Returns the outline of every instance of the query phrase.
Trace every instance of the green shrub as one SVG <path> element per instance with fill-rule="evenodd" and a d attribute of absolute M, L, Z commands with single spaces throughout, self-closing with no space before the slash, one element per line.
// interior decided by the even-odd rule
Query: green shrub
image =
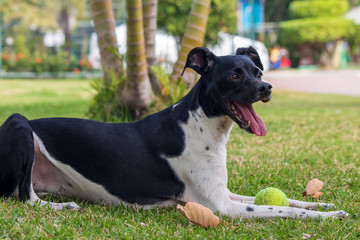
<path fill-rule="evenodd" d="M 303 52 L 303 48 L 311 49 L 315 61 L 321 66 L 334 68 L 339 67 L 339 62 L 336 60 L 339 55 L 336 48 L 330 48 L 328 43 L 339 44 L 341 40 L 346 40 L 349 44 L 352 51 L 355 52 L 360 41 L 360 37 L 358 32 L 358 28 L 353 21 L 345 18 L 344 15 L 349 9 L 349 3 L 345 0 L 297 0 L 290 3 L 290 8 L 291 16 L 296 19 L 281 22 L 278 37 L 278 42 L 289 49 L 291 60 L 298 59 Z"/>
<path fill-rule="evenodd" d="M 95 91 L 95 95 L 92 99 L 89 109 L 89 113 L 88 114 L 90 119 L 107 122 L 128 122 L 133 121 L 132 116 L 125 104 L 121 101 L 120 90 L 124 87 L 125 78 L 120 79 L 116 78 L 114 73 L 110 73 L 112 79 L 110 84 L 105 84 L 103 79 L 96 79 L 91 82 L 91 88 Z"/>
<path fill-rule="evenodd" d="M 179 101 L 189 90 L 187 87 L 186 83 L 180 78 L 175 82 L 171 81 L 168 74 L 166 72 L 161 65 L 158 65 L 151 68 L 154 73 L 159 80 L 163 88 L 162 87 L 161 97 L 163 101 L 167 102 L 171 105 L 172 105 Z"/>
<path fill-rule="evenodd" d="M 49 55 L 45 53 L 38 52 L 31 54 L 21 52 L 9 53 L 6 51 L 1 55 L 2 59 L 3 70 L 10 72 L 34 72 L 38 73 L 43 72 L 58 72 L 65 71 L 70 72 L 91 71 L 93 70 L 91 62 L 84 55 L 80 60 L 74 55 L 69 56 L 65 52 L 59 51 L 54 55 Z"/>
<path fill-rule="evenodd" d="M 15 53 L 20 54 L 22 54 L 29 57 L 30 53 L 29 49 L 27 45 L 27 40 L 25 36 L 26 35 L 19 35 L 15 37 L 14 42 L 14 49 Z"/>
<path fill-rule="evenodd" d="M 349 7 L 348 1 L 344 0 L 314 0 L 310 1 L 294 1 L 289 5 L 290 16 L 293 18 L 305 18 L 322 17 L 331 16 L 338 17 L 342 17 L 348 11 Z"/>
<path fill-rule="evenodd" d="M 32 64 L 31 71 L 33 72 L 40 73 L 38 72 L 43 72 L 45 69 L 45 65 L 44 60 L 43 62 L 44 57 L 36 57 L 34 58 L 33 58 L 31 62 L 32 62 Z"/>
<path fill-rule="evenodd" d="M 293 44 L 297 45 L 305 43 L 311 43 L 315 42 L 320 43 L 325 43 L 334 40 L 342 38 L 349 39 L 356 33 L 355 23 L 351 20 L 339 17 L 334 18 L 332 17 L 323 17 L 319 18 L 309 18 L 292 20 L 281 22 L 280 27 L 279 36 L 279 40 L 280 44 L 284 45 L 288 45 Z"/>

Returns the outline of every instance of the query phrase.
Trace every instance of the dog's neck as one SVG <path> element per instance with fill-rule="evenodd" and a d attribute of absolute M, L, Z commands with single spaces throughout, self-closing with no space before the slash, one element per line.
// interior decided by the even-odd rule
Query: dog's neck
<path fill-rule="evenodd" d="M 193 111 L 201 107 L 208 118 L 225 116 L 220 106 L 219 101 L 213 100 L 218 97 L 216 93 L 209 91 L 208 84 L 202 76 L 195 85 L 187 95 L 182 99 L 178 102 L 182 105 L 180 108 L 185 111 Z M 179 104 L 175 104 L 176 107 Z"/>
<path fill-rule="evenodd" d="M 193 88 L 179 103 L 179 110 L 184 112 L 182 113 L 188 117 L 185 120 L 187 126 L 192 129 L 199 132 L 200 135 L 211 137 L 225 143 L 227 142 L 229 135 L 234 123 L 231 118 L 226 115 L 222 114 L 221 110 L 218 103 L 214 100 L 215 94 L 214 94 L 206 90 L 206 83 L 204 79 L 200 78 L 196 84 Z M 205 132 L 208 134 L 200 134 Z M 177 107 L 177 104 L 172 108 Z"/>
<path fill-rule="evenodd" d="M 203 110 L 202 106 L 199 106 L 199 108 L 195 110 L 190 112 L 189 118 L 186 124 L 187 128 L 191 129 L 191 131 L 196 132 L 197 138 L 206 140 L 210 139 L 214 139 L 215 141 L 226 145 L 232 128 L 235 123 L 227 116 L 208 117 Z"/>

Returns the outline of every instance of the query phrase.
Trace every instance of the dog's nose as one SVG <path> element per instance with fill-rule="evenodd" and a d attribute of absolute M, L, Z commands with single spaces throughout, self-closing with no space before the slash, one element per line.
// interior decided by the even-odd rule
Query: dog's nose
<path fill-rule="evenodd" d="M 259 84 L 257 89 L 259 92 L 266 93 L 271 92 L 272 86 L 271 84 L 263 82 L 264 83 Z"/>

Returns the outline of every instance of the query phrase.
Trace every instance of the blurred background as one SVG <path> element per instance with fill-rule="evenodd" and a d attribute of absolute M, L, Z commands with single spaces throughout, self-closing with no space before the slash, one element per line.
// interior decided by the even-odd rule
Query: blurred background
<path fill-rule="evenodd" d="M 44 78 L 49 79 L 86 78 L 103 80 L 102 85 L 96 85 L 95 91 L 106 98 L 100 101 L 98 112 L 103 108 L 103 101 L 107 101 L 111 106 L 113 102 L 119 102 L 118 111 L 121 106 L 126 106 L 133 116 L 140 116 L 153 100 L 155 96 L 167 96 L 171 104 L 180 99 L 195 82 L 197 77 L 190 71 L 186 71 L 183 78 L 179 78 L 185 63 L 186 55 L 193 47 L 204 46 L 209 48 L 217 55 L 233 55 L 237 48 L 252 46 L 257 49 L 264 66 L 268 80 L 278 88 L 306 91 L 360 95 L 360 0 L 160 0 L 64 0 L 60 1 L 40 0 L 1 0 L 0 5 L 0 79 Z M 318 71 L 308 73 L 309 69 Z"/>
<path fill-rule="evenodd" d="M 287 0 L 212 0 L 204 45 L 210 47 L 219 55 L 232 54 L 237 47 L 244 45 L 255 45 L 260 52 L 266 69 L 301 68 L 341 68 L 359 65 L 360 21 L 360 0 L 299 1 Z M 89 0 L 68 0 L 60 1 L 38 0 L 3 0 L 0 4 L 0 50 L 1 54 L 0 71 L 0 78 L 39 77 L 58 76 L 53 72 L 71 72 L 61 75 L 72 77 L 83 72 L 82 77 L 93 76 L 101 69 L 99 49 L 97 43 Z M 171 0 L 163 0 L 158 3 L 156 50 L 157 61 L 173 64 L 177 58 L 178 51 L 191 7 L 192 0 L 175 1 Z M 112 6 L 116 23 L 116 36 L 121 54 L 126 52 L 126 20 L 125 0 L 112 0 Z"/>

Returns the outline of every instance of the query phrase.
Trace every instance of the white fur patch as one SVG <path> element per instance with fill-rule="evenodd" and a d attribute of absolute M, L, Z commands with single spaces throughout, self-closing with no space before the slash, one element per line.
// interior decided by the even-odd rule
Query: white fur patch
<path fill-rule="evenodd" d="M 38 147 L 41 153 L 45 155 L 48 160 L 54 165 L 56 166 L 58 170 L 62 172 L 65 178 L 64 181 L 72 184 L 72 188 L 66 187 L 66 195 L 70 195 L 84 199 L 86 199 L 96 203 L 102 203 L 115 205 L 119 205 L 121 200 L 117 197 L 109 193 L 104 187 L 89 180 L 83 176 L 70 166 L 59 161 L 52 157 L 46 149 L 41 139 L 34 133 L 33 133 L 35 141 L 35 147 Z M 53 186 L 49 186 L 50 189 Z"/>
<path fill-rule="evenodd" d="M 99 203 L 112 205 L 116 206 L 121 204 L 125 206 L 132 206 L 140 208 L 149 209 L 153 208 L 157 206 L 171 206 L 175 205 L 178 201 L 172 200 L 165 201 L 157 204 L 140 205 L 136 204 L 131 204 L 123 201 L 119 198 L 111 194 L 101 185 L 91 181 L 83 176 L 70 166 L 59 161 L 54 158 L 50 154 L 46 149 L 41 139 L 33 132 L 35 148 L 38 148 L 42 154 L 46 156 L 47 160 L 51 162 L 57 169 L 62 174 L 56 174 L 58 182 L 57 184 L 52 183 L 52 185 L 46 185 L 46 183 L 42 183 L 48 190 L 44 192 L 58 193 L 58 194 L 70 197 L 75 197 L 91 201 L 95 203 Z M 52 207 L 56 208 L 69 205 L 66 203 L 62 204 L 50 203 L 40 200 L 33 189 L 33 186 L 31 186 L 31 192 L 30 203 L 37 201 L 40 201 L 40 205 L 48 204 Z M 65 182 L 70 182 L 72 186 L 60 185 Z M 63 177 L 63 180 L 58 178 L 59 175 Z"/>
<path fill-rule="evenodd" d="M 185 192 L 180 200 L 185 201 L 196 201 L 211 207 L 213 202 L 209 201 L 214 190 L 218 188 L 222 188 L 227 189 L 227 177 L 226 160 L 227 154 L 226 147 L 233 124 L 233 121 L 227 116 L 211 118 L 207 118 L 201 107 L 194 111 L 190 111 L 187 123 L 179 124 L 185 133 L 185 148 L 181 156 L 175 157 L 166 157 L 170 165 L 180 179 L 185 185 Z"/>

